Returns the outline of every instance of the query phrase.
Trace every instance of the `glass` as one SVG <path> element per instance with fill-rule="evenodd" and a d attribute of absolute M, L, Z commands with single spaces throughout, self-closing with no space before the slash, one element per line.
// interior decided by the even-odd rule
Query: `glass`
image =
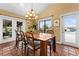
<path fill-rule="evenodd" d="M 76 43 L 76 19 L 74 15 L 69 15 L 71 16 L 65 16 L 64 19 L 64 26 L 65 38 L 65 42 Z"/>
<path fill-rule="evenodd" d="M 39 30 L 40 32 L 44 32 L 44 21 L 40 21 L 39 24 Z"/>
<path fill-rule="evenodd" d="M 12 21 L 8 20 L 3 20 L 3 39 L 7 39 L 12 37 Z"/>

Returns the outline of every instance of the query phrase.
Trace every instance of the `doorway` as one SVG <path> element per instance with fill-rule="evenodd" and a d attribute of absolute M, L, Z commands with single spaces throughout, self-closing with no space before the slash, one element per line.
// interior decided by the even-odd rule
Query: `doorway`
<path fill-rule="evenodd" d="M 60 23 L 61 35 L 61 43 L 64 44 L 72 46 L 75 46 L 76 48 L 77 44 L 77 40 L 78 42 L 77 35 L 78 31 L 77 26 L 78 21 L 77 18 L 78 14 L 74 13 L 70 14 L 66 14 L 62 16 L 61 17 L 61 21 L 60 19 L 61 25 Z"/>

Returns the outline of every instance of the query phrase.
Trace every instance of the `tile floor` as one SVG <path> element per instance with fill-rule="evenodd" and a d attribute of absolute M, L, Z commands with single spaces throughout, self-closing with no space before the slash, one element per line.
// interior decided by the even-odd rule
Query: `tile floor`
<path fill-rule="evenodd" d="M 9 42 L 11 43 L 0 44 L 0 56 L 25 56 L 25 55 L 22 49 L 20 48 L 22 47 L 16 48 L 15 46 L 15 42 Z M 52 56 L 78 56 L 79 54 L 79 48 L 77 48 L 65 45 L 57 44 L 56 45 L 56 52 L 52 52 Z M 36 52 L 36 56 L 39 56 L 41 54 L 39 52 L 41 51 L 39 50 L 37 51 Z M 30 52 L 29 56 L 31 56 L 33 54 Z M 49 55 L 49 50 L 48 52 L 48 57 Z M 49 48 L 49 47 L 48 46 L 48 48 Z"/>

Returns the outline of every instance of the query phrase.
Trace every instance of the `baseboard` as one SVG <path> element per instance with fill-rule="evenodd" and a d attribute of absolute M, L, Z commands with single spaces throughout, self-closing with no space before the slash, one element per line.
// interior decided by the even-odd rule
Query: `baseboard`
<path fill-rule="evenodd" d="M 56 42 L 57 44 L 61 44 L 61 42 Z"/>
<path fill-rule="evenodd" d="M 79 48 L 79 46 L 77 45 L 69 45 L 64 43 L 58 42 L 56 43 L 61 44 L 73 47 L 78 48 Z"/>
<path fill-rule="evenodd" d="M 2 40 L 4 41 L 0 41 L 0 45 L 1 44 L 9 42 L 12 42 L 16 40 Z"/>

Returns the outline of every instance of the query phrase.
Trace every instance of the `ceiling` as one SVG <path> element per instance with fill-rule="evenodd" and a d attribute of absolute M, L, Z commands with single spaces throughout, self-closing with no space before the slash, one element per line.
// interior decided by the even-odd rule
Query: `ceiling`
<path fill-rule="evenodd" d="M 31 10 L 32 6 L 33 8 L 36 12 L 37 13 L 39 14 L 49 6 L 52 4 L 50 3 L 0 3 L 0 9 L 3 9 L 8 11 L 11 12 L 24 16 L 27 12 Z"/>

